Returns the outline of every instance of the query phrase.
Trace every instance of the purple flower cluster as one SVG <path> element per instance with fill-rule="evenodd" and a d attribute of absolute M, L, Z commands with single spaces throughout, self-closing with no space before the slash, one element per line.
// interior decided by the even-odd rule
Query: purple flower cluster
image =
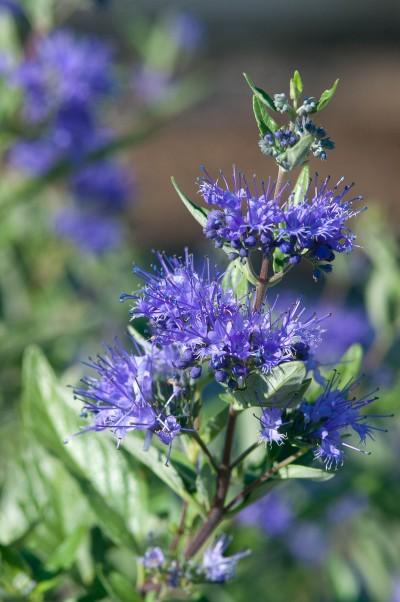
<path fill-rule="evenodd" d="M 250 551 L 242 551 L 230 556 L 223 556 L 232 539 L 222 533 L 205 551 L 201 563 L 184 563 L 179 566 L 176 561 L 165 555 L 162 549 L 156 546 L 149 547 L 141 559 L 144 568 L 151 573 L 159 572 L 161 570 L 168 575 L 167 581 L 169 585 L 176 588 L 179 587 L 181 579 L 198 582 L 224 583 L 234 577 L 238 561 L 250 554 Z"/>
<path fill-rule="evenodd" d="M 107 348 L 107 354 L 90 361 L 87 365 L 98 374 L 94 377 L 86 377 L 82 379 L 83 386 L 75 389 L 75 395 L 84 402 L 83 414 L 90 414 L 93 418 L 93 422 L 83 429 L 97 431 L 111 430 L 120 442 L 129 431 L 138 430 L 146 431 L 148 441 L 154 433 L 164 443 L 169 445 L 181 430 L 179 423 L 173 412 L 179 402 L 180 388 L 168 385 L 168 396 L 164 396 L 161 385 L 157 387 L 157 382 L 161 380 L 164 385 L 172 374 L 165 371 L 166 363 L 158 359 L 158 354 L 149 353 L 142 355 L 134 355 L 119 346 Z"/>
<path fill-rule="evenodd" d="M 115 219 L 126 206 L 130 192 L 129 180 L 123 168 L 111 159 L 85 164 L 90 153 L 99 149 L 112 139 L 113 133 L 104 129 L 99 122 L 99 110 L 102 100 L 111 95 L 115 87 L 111 51 L 106 45 L 92 37 L 79 37 L 66 30 L 53 32 L 36 40 L 30 55 L 8 74 L 11 81 L 21 92 L 23 101 L 22 113 L 28 128 L 32 128 L 33 134 L 18 141 L 10 151 L 9 160 L 12 165 L 35 175 L 44 174 L 62 161 L 73 162 L 74 173 L 68 182 L 74 201 L 74 208 L 68 210 L 68 217 L 63 210 L 56 219 L 58 234 L 73 241 L 81 250 L 101 253 L 118 245 L 121 238 L 121 227 L 117 227 Z"/>
<path fill-rule="evenodd" d="M 111 54 L 109 49 L 99 41 L 91 37 L 82 38 L 78 39 L 69 32 L 60 30 L 53 32 L 37 41 L 31 55 L 26 58 L 14 73 L 14 81 L 23 92 L 24 96 L 23 110 L 27 121 L 35 123 L 44 121 L 59 113 L 60 107 L 67 108 L 73 105 L 80 108 L 80 117 L 84 114 L 90 115 L 91 105 L 109 93 L 113 86 L 113 80 L 111 76 Z"/>
<path fill-rule="evenodd" d="M 292 147 L 300 140 L 300 136 L 289 127 L 281 127 L 275 133 L 270 132 L 260 139 L 259 146 L 262 152 L 268 156 L 277 157 L 287 149 Z"/>
<path fill-rule="evenodd" d="M 344 440 L 352 431 L 358 435 L 361 444 L 365 444 L 368 437 L 373 438 L 371 433 L 384 429 L 368 424 L 367 421 L 374 416 L 362 414 L 361 410 L 377 399 L 376 397 L 366 397 L 358 400 L 350 396 L 351 390 L 351 384 L 340 391 L 335 387 L 336 376 L 327 385 L 324 391 L 314 403 L 305 402 L 300 405 L 300 411 L 303 417 L 302 438 L 314 445 L 314 453 L 315 457 L 322 460 L 328 469 L 335 468 L 343 464 L 344 452 L 343 448 L 349 448 L 364 453 L 368 453 L 348 443 Z"/>
<path fill-rule="evenodd" d="M 253 371 L 258 370 L 267 373 L 275 367 L 285 362 L 297 359 L 299 351 L 303 359 L 318 344 L 321 332 L 320 321 L 314 316 L 305 319 L 299 301 L 275 319 L 271 310 L 264 306 L 258 311 L 253 311 L 249 299 L 237 300 L 233 292 L 224 290 L 220 279 L 211 275 L 208 260 L 201 271 L 196 271 L 192 256 L 187 251 L 184 259 L 159 257 L 161 268 L 159 272 L 149 273 L 136 269 L 137 273 L 145 279 L 145 285 L 136 295 L 123 294 L 121 300 L 134 299 L 134 304 L 131 313 L 133 317 L 144 317 L 148 319 L 152 330 L 152 339 L 158 345 L 177 344 L 180 354 L 177 364 L 180 369 L 191 368 L 192 378 L 200 376 L 203 363 L 207 362 L 217 381 L 226 384 L 233 389 L 244 386 L 246 377 Z"/>
<path fill-rule="evenodd" d="M 314 156 L 322 160 L 327 160 L 327 151 L 334 149 L 335 144 L 327 134 L 326 130 L 322 127 L 318 126 L 309 118 L 308 113 L 315 108 L 314 99 L 311 97 L 304 100 L 304 104 L 298 109 L 298 116 L 290 126 L 283 126 L 273 132 L 269 131 L 259 140 L 259 147 L 262 153 L 276 159 L 278 164 L 285 169 L 291 169 L 290 165 L 285 157 L 285 151 L 294 146 L 304 137 L 311 134 L 313 138 L 310 148 L 310 150 Z M 281 114 L 290 110 L 286 95 L 278 93 L 275 97 L 275 107 Z"/>
<path fill-rule="evenodd" d="M 267 185 L 262 181 L 259 187 L 255 177 L 251 188 L 244 175 L 233 169 L 232 188 L 222 172 L 219 180 L 214 181 L 205 171 L 205 177 L 199 178 L 199 191 L 205 202 L 209 205 L 217 207 L 209 212 L 207 222 L 204 228 L 205 237 L 214 241 L 216 246 L 220 248 L 226 245 L 231 249 L 232 259 L 237 256 L 246 257 L 252 249 L 260 248 L 264 255 L 269 255 L 274 247 L 274 230 L 279 222 L 281 212 L 274 198 L 270 181 Z"/>
<path fill-rule="evenodd" d="M 307 194 L 296 203 L 292 194 L 282 203 L 282 197 L 285 191 L 280 191 L 277 197 L 273 195 L 271 182 L 258 184 L 255 178 L 251 187 L 244 176 L 234 170 L 231 186 L 223 174 L 215 181 L 207 174 L 200 179 L 199 191 L 207 205 L 218 207 L 209 211 L 204 230 L 206 237 L 214 241 L 217 247 L 229 247 L 232 257 L 247 257 L 250 251 L 258 248 L 266 256 L 271 255 L 277 248 L 287 264 L 296 264 L 305 256 L 316 265 L 315 276 L 319 276 L 319 270 L 329 271 L 336 252 L 347 252 L 352 250 L 355 236 L 346 223 L 361 211 L 353 207 L 354 203 L 361 197 L 345 198 L 351 187 L 345 186 L 341 188 L 342 180 L 330 190 L 328 178 L 312 189 L 310 184 Z"/>
<path fill-rule="evenodd" d="M 141 560 L 144 567 L 149 570 L 152 570 L 161 568 L 165 562 L 165 556 L 161 548 L 157 546 L 151 547 L 147 549 L 144 555 Z"/>

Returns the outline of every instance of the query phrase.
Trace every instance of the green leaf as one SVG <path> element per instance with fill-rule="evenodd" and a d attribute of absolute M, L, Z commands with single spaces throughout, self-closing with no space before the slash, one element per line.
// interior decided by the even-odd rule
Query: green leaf
<path fill-rule="evenodd" d="M 293 79 L 294 83 L 299 94 L 301 94 L 303 91 L 303 82 L 300 74 L 298 70 L 295 70 L 294 72 Z"/>
<path fill-rule="evenodd" d="M 197 497 L 202 506 L 209 510 L 211 506 L 211 503 L 215 495 L 215 482 L 216 484 L 215 474 L 208 463 L 204 463 L 201 468 L 197 476 L 196 482 L 197 488 Z"/>
<path fill-rule="evenodd" d="M 289 407 L 298 403 L 299 400 L 310 383 L 310 381 L 305 379 L 306 375 L 306 369 L 304 363 L 299 361 L 293 361 L 281 365 L 275 368 L 267 375 L 251 374 L 246 381 L 246 388 L 235 392 L 229 395 L 234 406 L 240 409 L 257 406 L 262 407 Z"/>
<path fill-rule="evenodd" d="M 307 160 L 309 154 L 310 148 L 315 138 L 310 134 L 301 137 L 295 145 L 279 155 L 276 159 L 277 163 L 286 171 L 289 171 L 297 167 L 303 163 Z"/>
<path fill-rule="evenodd" d="M 178 195 L 188 210 L 200 225 L 204 227 L 207 221 L 208 211 L 205 209 L 197 205 L 188 198 L 179 188 L 174 178 L 172 176 L 171 181 Z"/>
<path fill-rule="evenodd" d="M 335 388 L 341 389 L 358 377 L 362 366 L 363 352 L 362 346 L 358 343 L 355 343 L 350 346 L 333 369 L 327 369 L 321 368 L 320 371 L 325 380 L 329 382 L 335 377 Z M 322 393 L 326 387 L 313 380 L 312 385 L 307 393 L 307 400 L 311 402 L 315 401 Z"/>
<path fill-rule="evenodd" d="M 205 443 L 211 442 L 222 430 L 227 423 L 229 408 L 225 400 L 222 399 L 220 395 L 212 394 L 209 396 L 207 395 L 208 387 L 203 389 L 200 419 L 200 433 Z M 212 384 L 209 388 L 213 388 Z"/>
<path fill-rule="evenodd" d="M 146 510 L 141 504 L 141 483 L 129 469 L 129 464 L 108 437 L 101 433 L 92 433 L 76 437 L 66 445 L 64 441 L 66 437 L 79 430 L 79 423 L 72 396 L 59 386 L 51 369 L 41 352 L 35 347 L 29 347 L 25 353 L 23 365 L 23 416 L 26 429 L 35 437 L 38 443 L 60 461 L 79 486 L 81 492 L 86 497 L 99 525 L 110 538 L 117 543 L 136 548 L 135 534 L 142 534 L 144 517 Z"/>
<path fill-rule="evenodd" d="M 339 388 L 345 387 L 351 381 L 355 379 L 359 376 L 362 364 L 363 356 L 363 351 L 362 347 L 359 343 L 355 343 L 350 346 L 341 358 L 339 362 L 336 366 L 336 370 L 339 378 L 338 383 Z"/>
<path fill-rule="evenodd" d="M 259 132 L 262 137 L 269 133 L 275 132 L 278 128 L 278 125 L 275 121 L 269 114 L 264 104 L 258 99 L 256 95 L 253 95 L 253 112 L 258 126 Z"/>
<path fill-rule="evenodd" d="M 273 100 L 269 94 L 260 88 L 256 87 L 254 83 L 249 76 L 245 73 L 243 73 L 245 79 L 252 91 L 259 101 L 270 109 L 276 111 L 275 105 Z"/>
<path fill-rule="evenodd" d="M 297 205 L 304 200 L 306 194 L 309 187 L 310 181 L 310 172 L 309 165 L 305 164 L 302 168 L 297 180 L 294 188 L 294 192 L 292 202 L 295 205 Z"/>
<path fill-rule="evenodd" d="M 326 470 L 297 464 L 291 464 L 286 467 L 282 468 L 277 475 L 279 479 L 309 479 L 317 481 L 326 481 L 331 479 L 336 475 L 331 472 L 327 472 Z"/>
<path fill-rule="evenodd" d="M 318 102 L 317 108 L 317 112 L 318 112 L 325 108 L 329 102 L 330 102 L 334 95 L 336 91 L 337 87 L 339 83 L 339 79 L 336 79 L 334 83 L 331 88 L 327 89 L 322 93 Z"/>
<path fill-rule="evenodd" d="M 261 110 L 262 106 L 260 102 L 258 101 L 257 97 L 253 95 L 253 111 L 254 115 L 258 128 L 261 138 L 271 131 L 267 126 L 264 120 L 263 115 Z"/>
<path fill-rule="evenodd" d="M 141 602 L 142 598 L 139 594 L 134 586 L 127 577 L 115 571 L 110 572 L 107 576 L 104 573 L 100 564 L 97 568 L 97 573 L 104 588 L 113 601 L 118 602 Z"/>
<path fill-rule="evenodd" d="M 177 451 L 173 450 L 170 462 L 167 466 L 167 457 L 165 453 L 157 448 L 153 445 L 145 452 L 143 439 L 132 433 L 131 436 L 125 438 L 123 449 L 120 451 L 129 453 L 146 466 L 150 470 L 161 480 L 175 493 L 180 497 L 190 502 L 194 500 L 193 496 L 189 493 L 185 485 L 184 480 L 190 477 L 188 470 L 183 471 L 184 463 L 179 461 Z M 195 473 L 191 479 L 193 484 L 195 481 Z M 180 468 L 182 474 L 178 473 Z"/>
<path fill-rule="evenodd" d="M 151 342 L 147 339 L 131 324 L 127 327 L 128 334 L 133 338 L 136 343 L 146 351 L 150 351 L 152 347 L 152 346 Z"/>
<path fill-rule="evenodd" d="M 303 83 L 299 72 L 296 69 L 293 76 L 290 80 L 290 97 L 293 102 L 294 107 L 296 110 L 298 103 L 299 99 L 303 90 Z M 296 113 L 294 111 L 294 118 L 296 117 Z"/>
<path fill-rule="evenodd" d="M 248 292 L 248 279 L 245 266 L 239 257 L 235 261 L 230 262 L 222 280 L 222 285 L 225 291 L 232 291 L 239 300 L 247 296 Z"/>
<path fill-rule="evenodd" d="M 46 569 L 52 572 L 57 571 L 62 569 L 67 570 L 72 566 L 76 559 L 76 554 L 78 549 L 86 536 L 88 532 L 88 525 L 80 525 L 66 538 L 55 552 L 51 555 L 50 562 L 47 562 Z"/>
<path fill-rule="evenodd" d="M 273 255 L 273 268 L 274 274 L 277 274 L 283 272 L 288 265 L 289 261 L 288 256 L 285 254 L 278 247 L 274 250 Z"/>

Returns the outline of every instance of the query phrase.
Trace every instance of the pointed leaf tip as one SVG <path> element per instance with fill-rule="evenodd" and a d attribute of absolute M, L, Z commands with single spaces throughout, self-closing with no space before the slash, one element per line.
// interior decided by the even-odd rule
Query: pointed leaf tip
<path fill-rule="evenodd" d="M 171 177 L 171 181 L 173 186 L 179 197 L 185 206 L 191 214 L 203 228 L 206 224 L 209 211 L 199 206 L 189 199 L 180 189 L 174 177 Z"/>
<path fill-rule="evenodd" d="M 327 89 L 321 94 L 317 107 L 317 112 L 320 111 L 325 108 L 332 99 L 334 95 L 335 94 L 340 80 L 336 79 L 331 88 Z"/>

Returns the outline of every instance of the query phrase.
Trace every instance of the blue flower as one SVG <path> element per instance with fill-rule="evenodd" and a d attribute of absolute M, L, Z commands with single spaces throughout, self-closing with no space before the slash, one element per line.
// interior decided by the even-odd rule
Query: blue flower
<path fill-rule="evenodd" d="M 248 524 L 253 525 L 257 528 L 262 528 L 270 537 L 278 537 L 287 533 L 295 520 L 294 510 L 288 497 L 276 491 L 272 491 L 255 503 L 247 507 L 239 514 L 238 519 L 241 524 Z"/>
<path fill-rule="evenodd" d="M 303 320 L 304 311 L 298 302 L 275 319 L 271 310 L 264 306 L 258 311 L 253 311 L 249 299 L 237 300 L 233 292 L 224 290 L 219 277 L 213 277 L 207 260 L 199 273 L 194 267 L 193 258 L 187 251 L 184 259 L 173 258 L 169 259 L 162 255 L 158 256 L 161 266 L 160 272 L 148 273 L 138 269 L 134 270 L 145 280 L 145 285 L 137 294 L 121 296 L 121 300 L 134 299 L 134 304 L 131 311 L 132 317 L 144 317 L 148 319 L 152 330 L 152 340 L 159 345 L 175 344 L 180 348 L 179 368 L 198 366 L 206 362 L 214 372 L 217 381 L 225 383 L 231 388 L 243 387 L 249 372 L 260 370 L 266 373 L 279 364 L 296 359 L 300 348 L 307 355 L 318 344 L 321 332 L 320 320 L 313 316 Z"/>
<path fill-rule="evenodd" d="M 8 155 L 9 163 L 15 167 L 31 174 L 37 175 L 44 174 L 53 167 L 56 163 L 62 159 L 62 151 L 51 136 L 46 136 L 33 140 L 20 140 L 11 148 Z"/>
<path fill-rule="evenodd" d="M 234 170 L 231 186 L 222 173 L 216 182 L 207 174 L 199 180 L 199 191 L 205 202 L 213 208 L 208 214 L 204 230 L 206 237 L 214 241 L 216 247 L 230 247 L 230 257 L 247 257 L 252 250 L 259 249 L 265 256 L 269 256 L 278 248 L 287 264 L 297 263 L 304 257 L 311 261 L 315 267 L 314 276 L 319 276 L 321 271 L 329 271 L 336 252 L 347 252 L 353 249 L 355 236 L 348 226 L 348 221 L 361 212 L 353 205 L 362 197 L 345 198 L 352 187 L 346 186 L 340 189 L 341 179 L 333 189 L 328 188 L 329 178 L 325 179 L 320 186 L 316 183 L 313 193 L 311 185 L 304 197 L 295 203 L 293 194 L 289 194 L 287 200 L 282 202 L 285 189 L 281 190 L 275 199 L 272 189 L 271 182 L 258 184 L 254 177 L 251 188 L 244 175 Z"/>
<path fill-rule="evenodd" d="M 87 166 L 75 173 L 72 179 L 72 189 L 74 194 L 79 200 L 91 203 L 110 211 L 121 211 L 126 205 L 131 191 L 127 179 L 127 175 L 122 167 L 115 162 L 102 160 Z"/>
<path fill-rule="evenodd" d="M 176 43 L 178 47 L 188 51 L 193 51 L 197 49 L 201 42 L 204 36 L 204 27 L 200 20 L 191 13 L 189 12 L 184 11 L 171 15 L 167 20 L 167 25 L 169 33 L 172 38 Z"/>
<path fill-rule="evenodd" d="M 287 540 L 288 546 L 291 553 L 296 559 L 308 565 L 317 566 L 324 562 L 328 548 L 328 543 L 326 535 L 319 524 L 308 521 L 302 521 L 292 529 L 290 536 Z"/>
<path fill-rule="evenodd" d="M 72 102 L 88 107 L 111 92 L 113 88 L 113 79 L 111 71 L 111 53 L 108 47 L 96 39 L 88 36 L 81 38 L 66 30 L 59 30 L 37 40 L 32 52 L 15 71 L 12 81 L 24 92 L 24 114 L 27 120 L 34 123 L 49 118 L 54 111 L 58 111 L 60 106 Z"/>
<path fill-rule="evenodd" d="M 344 448 L 349 448 L 364 453 L 368 453 L 348 443 L 344 440 L 352 431 L 359 436 L 360 443 L 365 444 L 368 437 L 373 438 L 373 431 L 385 430 L 369 424 L 366 421 L 374 416 L 362 414 L 361 410 L 377 399 L 376 397 L 366 397 L 358 400 L 354 397 L 350 397 L 352 385 L 347 386 L 342 390 L 335 388 L 338 377 L 334 377 L 328 384 L 323 392 L 314 403 L 303 403 L 300 408 L 304 418 L 304 439 L 313 443 L 315 457 L 322 460 L 328 469 L 335 468 L 343 464 L 344 454 Z"/>
<path fill-rule="evenodd" d="M 132 86 L 134 93 L 138 100 L 144 103 L 155 103 L 164 100 L 170 93 L 173 89 L 174 82 L 171 73 L 167 72 L 161 69 L 144 64 L 141 65 L 134 71 L 132 81 Z"/>
<path fill-rule="evenodd" d="M 281 217 L 281 212 L 273 197 L 271 182 L 258 184 L 254 177 L 251 188 L 244 175 L 234 169 L 231 186 L 223 174 L 215 182 L 205 171 L 205 176 L 199 179 L 199 192 L 207 204 L 218 208 L 210 211 L 204 231 L 207 238 L 214 240 L 216 246 L 221 248 L 224 244 L 231 247 L 233 255 L 246 257 L 251 249 L 260 248 L 267 256 L 273 249 L 273 233 L 278 224 Z"/>
<path fill-rule="evenodd" d="M 165 383 L 169 376 L 157 370 L 157 358 L 151 354 L 139 355 L 130 354 L 120 346 L 106 348 L 107 354 L 90 361 L 87 365 L 97 373 L 97 377 L 86 377 L 82 379 L 83 387 L 75 388 L 75 395 L 84 401 L 84 414 L 90 414 L 93 418 L 92 423 L 83 429 L 96 431 L 111 430 L 120 442 L 129 431 L 138 430 L 147 431 L 149 439 L 154 432 L 163 443 L 170 444 L 175 436 L 179 435 L 180 427 L 176 419 L 171 413 L 174 391 L 168 400 L 161 397 L 160 391 L 156 388 L 156 379 L 162 379 Z"/>
<path fill-rule="evenodd" d="M 113 67 L 109 48 L 96 39 L 87 36 L 80 38 L 66 30 L 53 32 L 37 41 L 29 57 L 24 59 L 10 76 L 12 82 L 23 91 L 23 111 L 27 121 L 35 123 L 40 130 L 35 139 L 20 139 L 9 152 L 9 163 L 37 176 L 46 173 L 62 161 L 71 162 L 76 171 L 67 181 L 75 202 L 75 206 L 59 212 L 54 221 L 56 233 L 72 241 L 81 251 L 100 254 L 118 246 L 122 239 L 123 228 L 114 218 L 125 209 L 131 190 L 127 175 L 122 167 L 110 160 L 87 163 L 88 155 L 112 141 L 114 133 L 98 124 L 98 111 L 100 102 L 113 91 Z"/>
<path fill-rule="evenodd" d="M 157 547 L 151 547 L 147 549 L 144 555 L 141 559 L 143 566 L 147 569 L 159 569 L 165 562 L 165 556 L 161 548 L 156 546 Z"/>
<path fill-rule="evenodd" d="M 355 236 L 348 226 L 348 221 L 359 214 L 363 210 L 354 207 L 355 201 L 361 200 L 361 196 L 345 200 L 352 186 L 340 187 L 342 180 L 340 180 L 332 190 L 328 188 L 329 178 L 326 178 L 320 187 L 315 186 L 311 197 L 310 190 L 303 200 L 296 204 L 290 198 L 282 207 L 283 221 L 278 230 L 278 239 L 277 243 L 282 252 L 291 257 L 300 257 L 307 253 L 307 258 L 317 265 L 322 262 L 332 262 L 335 257 L 335 252 L 349 252 L 353 249 Z M 327 265 L 319 265 L 321 269 Z"/>
<path fill-rule="evenodd" d="M 203 557 L 202 565 L 202 569 L 207 580 L 216 583 L 223 583 L 235 576 L 236 566 L 239 560 L 249 555 L 251 551 L 243 551 L 228 557 L 223 555 L 231 540 L 225 535 L 221 535 L 216 540 L 213 545 L 206 550 Z"/>
<path fill-rule="evenodd" d="M 102 254 L 118 247 L 122 238 L 122 232 L 120 224 L 109 216 L 99 214 L 94 211 L 89 211 L 81 209 L 77 207 L 70 207 L 59 211 L 56 215 L 54 221 L 54 229 L 56 234 L 74 243 L 78 249 L 86 253 L 92 253 L 98 255 Z"/>
<path fill-rule="evenodd" d="M 277 443 L 279 445 L 283 443 L 286 436 L 284 433 L 280 433 L 279 430 L 283 423 L 281 410 L 277 408 L 265 408 L 260 419 L 260 425 L 261 427 L 259 436 L 259 440 L 267 444 Z"/>

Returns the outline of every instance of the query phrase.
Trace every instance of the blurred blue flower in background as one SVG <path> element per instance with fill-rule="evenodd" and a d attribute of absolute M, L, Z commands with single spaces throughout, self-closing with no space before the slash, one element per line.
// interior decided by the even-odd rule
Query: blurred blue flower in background
<path fill-rule="evenodd" d="M 210 581 L 216 583 L 223 583 L 234 577 L 237 563 L 241 559 L 249 555 L 250 551 L 243 551 L 230 556 L 225 556 L 223 555 L 230 542 L 230 538 L 223 534 L 217 538 L 212 546 L 208 547 L 204 553 L 202 567 L 206 577 Z"/>
<path fill-rule="evenodd" d="M 287 497 L 280 492 L 273 491 L 256 503 L 249 506 L 241 512 L 238 518 L 240 523 L 254 525 L 261 528 L 269 535 L 273 537 L 284 535 L 291 525 L 295 518 L 294 512 L 292 506 Z"/>
<path fill-rule="evenodd" d="M 200 45 L 204 36 L 204 27 L 201 21 L 193 14 L 186 11 L 182 11 L 168 17 L 167 20 L 167 25 L 171 36 L 176 42 L 179 47 L 189 51 L 196 50 Z"/>
<path fill-rule="evenodd" d="M 288 547 L 292 555 L 300 561 L 306 564 L 313 565 L 319 565 L 323 564 L 328 548 L 328 542 L 325 533 L 319 524 L 308 521 L 302 521 L 296 525 L 291 532 L 290 536 L 287 540 Z"/>
<path fill-rule="evenodd" d="M 66 30 L 58 30 L 36 40 L 30 53 L 15 70 L 13 76 L 13 81 L 24 93 L 23 111 L 27 121 L 35 123 L 53 117 L 69 103 L 74 101 L 75 107 L 80 106 L 89 109 L 99 100 L 112 92 L 114 84 L 112 70 L 112 54 L 110 48 L 102 42 L 91 36 L 79 37 Z"/>
<path fill-rule="evenodd" d="M 393 580 L 393 587 L 390 602 L 400 602 L 400 576 L 396 576 Z"/>
<path fill-rule="evenodd" d="M 118 246 L 122 239 L 123 230 L 117 219 L 126 208 L 127 203 L 133 192 L 132 181 L 123 166 L 114 160 L 102 159 L 88 163 L 88 156 L 113 140 L 114 132 L 103 125 L 101 112 L 102 102 L 116 91 L 115 68 L 110 47 L 91 36 L 79 36 L 66 30 L 59 30 L 36 40 L 29 54 L 9 73 L 10 82 L 22 92 L 22 112 L 26 122 L 28 135 L 16 142 L 9 152 L 9 163 L 33 175 L 44 175 L 62 161 L 72 162 L 76 170 L 66 181 L 76 205 L 58 211 L 53 222 L 57 234 L 71 241 L 83 252 L 103 253 Z"/>
<path fill-rule="evenodd" d="M 108 216 L 104 217 L 94 212 L 75 207 L 69 207 L 62 209 L 56 213 L 54 220 L 54 231 L 61 237 L 73 242 L 80 251 L 87 253 L 100 254 L 109 251 L 118 247 L 122 238 L 121 226 L 118 221 L 114 220 Z"/>

